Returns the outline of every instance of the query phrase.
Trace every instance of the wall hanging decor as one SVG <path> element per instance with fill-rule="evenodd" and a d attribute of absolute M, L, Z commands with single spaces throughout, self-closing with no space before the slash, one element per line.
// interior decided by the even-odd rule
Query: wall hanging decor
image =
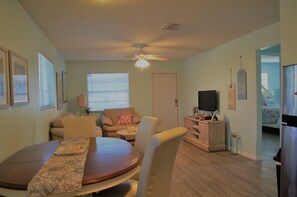
<path fill-rule="evenodd" d="M 10 84 L 11 90 L 10 88 L 11 97 L 11 104 L 15 106 L 17 105 L 21 105 L 29 103 L 29 87 L 28 70 L 28 66 L 27 59 L 23 57 L 12 51 L 9 51 L 9 58 L 10 78 Z"/>
<path fill-rule="evenodd" d="M 8 51 L 4 48 L 0 47 L 0 109 L 6 108 L 9 107 L 9 85 L 8 74 L 9 76 L 8 67 Z"/>
<path fill-rule="evenodd" d="M 232 82 L 232 69 L 230 69 L 230 82 L 228 86 L 228 109 L 231 110 L 236 110 L 236 87 L 235 83 Z"/>
<path fill-rule="evenodd" d="M 240 56 L 241 64 L 241 68 L 237 73 L 237 90 L 238 94 L 237 96 L 238 100 L 247 100 L 247 73 L 245 69 L 242 69 L 242 56 Z"/>

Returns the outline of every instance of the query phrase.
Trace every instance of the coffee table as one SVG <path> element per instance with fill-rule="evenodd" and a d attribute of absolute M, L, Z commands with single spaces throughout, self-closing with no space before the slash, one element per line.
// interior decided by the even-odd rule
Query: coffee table
<path fill-rule="evenodd" d="M 120 135 L 120 138 L 133 143 L 135 140 L 137 132 L 137 127 L 135 132 L 129 131 L 127 130 L 129 129 L 124 129 L 117 131 L 117 134 Z"/>

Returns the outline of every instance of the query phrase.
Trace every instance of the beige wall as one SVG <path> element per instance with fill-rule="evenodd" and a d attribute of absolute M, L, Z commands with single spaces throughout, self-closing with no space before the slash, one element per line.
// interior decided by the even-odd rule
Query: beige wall
<path fill-rule="evenodd" d="M 239 149 L 241 154 L 254 159 L 258 158 L 257 147 L 259 145 L 257 137 L 258 133 L 257 123 L 258 119 L 257 114 L 256 69 L 256 50 L 268 46 L 279 43 L 279 23 L 274 24 L 241 37 L 197 56 L 189 59 L 183 62 L 182 69 L 180 76 L 181 95 L 181 104 L 182 102 L 181 115 L 192 114 L 192 106 L 197 103 L 197 91 L 199 90 L 216 89 L 219 93 L 219 119 L 225 119 L 226 123 L 226 127 L 229 137 L 230 131 L 240 133 Z M 227 88 L 230 81 L 230 69 L 232 69 L 232 81 L 237 83 L 237 73 L 240 68 L 240 56 L 242 56 L 243 62 L 243 67 L 247 72 L 247 100 L 237 100 L 235 111 L 229 111 L 227 108 Z"/>
<path fill-rule="evenodd" d="M 297 13 L 297 0 L 281 0 L 280 5 L 280 11 L 281 17 L 280 24 L 275 24 L 256 31 L 182 62 L 153 62 L 150 68 L 142 72 L 134 67 L 132 62 L 95 62 L 91 61 L 83 62 L 67 62 L 69 101 L 69 111 L 78 111 L 76 104 L 76 96 L 80 94 L 87 94 L 86 79 L 86 74 L 90 72 L 129 72 L 130 80 L 130 97 L 131 103 L 141 115 L 152 115 L 152 88 L 151 73 L 156 72 L 170 73 L 175 72 L 180 73 L 180 81 L 181 117 L 192 113 L 192 106 L 197 103 L 197 91 L 201 89 L 217 89 L 220 94 L 220 118 L 225 118 L 228 132 L 235 131 L 240 132 L 240 150 L 242 154 L 253 158 L 257 158 L 257 145 L 259 149 L 257 126 L 258 119 L 256 105 L 257 101 L 256 90 L 256 49 L 281 42 L 281 57 L 282 65 L 297 63 L 296 49 L 297 45 L 297 27 L 296 23 Z M 44 111 L 39 111 L 38 72 L 37 54 L 39 50 L 55 63 L 55 71 L 65 70 L 64 59 L 23 9 L 16 0 L 0 0 L 0 7 L 0 45 L 16 52 L 27 58 L 29 63 L 30 89 L 30 104 L 17 107 L 12 107 L 0 111 L 0 162 L 24 146 L 48 140 L 48 123 L 57 116 L 67 110 L 66 104 L 63 111 L 50 110 Z M 236 81 L 236 74 L 240 66 L 239 56 L 243 56 L 243 67 L 247 70 L 248 80 L 248 101 L 237 101 L 237 111 L 227 111 L 227 86 L 230 76 L 230 67 L 233 71 L 233 81 Z"/>
<path fill-rule="evenodd" d="M 152 108 L 152 73 L 158 73 L 156 72 L 167 73 L 179 73 L 180 67 L 180 62 L 176 61 L 161 62 L 155 61 L 151 61 L 150 67 L 142 71 L 134 66 L 135 61 L 118 61 L 120 62 L 112 61 L 75 61 L 71 62 L 67 62 L 68 85 L 69 105 L 69 110 L 74 112 L 78 112 L 79 110 L 76 103 L 76 97 L 81 94 L 87 95 L 87 73 L 97 73 L 120 72 L 129 72 L 129 82 L 130 102 L 130 106 L 133 106 L 140 115 L 153 115 Z"/>
<path fill-rule="evenodd" d="M 48 130 L 49 122 L 64 111 L 58 112 L 54 109 L 46 111 L 39 111 L 38 72 L 38 52 L 40 51 L 50 59 L 55 65 L 55 71 L 61 71 L 65 66 L 64 59 L 41 31 L 16 0 L 0 0 L 0 24 L 1 28 L 0 35 L 0 46 L 5 47 L 6 49 L 14 51 L 28 59 L 29 69 L 29 82 L 30 104 L 22 106 L 12 107 L 0 111 L 0 162 L 15 152 L 26 146 L 36 143 L 46 141 L 48 140 Z M 65 105 L 63 110 L 67 110 Z"/>

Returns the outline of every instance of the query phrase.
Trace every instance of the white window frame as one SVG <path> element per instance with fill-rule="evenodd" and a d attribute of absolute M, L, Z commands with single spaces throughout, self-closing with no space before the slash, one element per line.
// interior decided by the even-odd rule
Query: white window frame
<path fill-rule="evenodd" d="M 56 104 L 56 95 L 55 74 L 55 67 L 53 63 L 45 56 L 41 53 L 39 51 L 38 55 L 39 75 L 39 93 L 40 109 L 43 110 L 54 108 L 55 108 Z"/>
<path fill-rule="evenodd" d="M 97 111 L 103 111 L 104 109 L 125 108 L 130 107 L 129 88 L 129 73 L 88 73 L 87 76 L 87 80 L 88 102 L 88 107 L 90 107 L 90 111 L 96 112 Z"/>

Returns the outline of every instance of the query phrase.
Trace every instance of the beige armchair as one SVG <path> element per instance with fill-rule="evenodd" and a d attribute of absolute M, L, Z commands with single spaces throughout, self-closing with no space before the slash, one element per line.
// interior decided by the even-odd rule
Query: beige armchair
<path fill-rule="evenodd" d="M 102 126 L 103 134 L 104 137 L 119 137 L 119 136 L 116 132 L 120 130 L 125 129 L 132 126 L 136 127 L 139 125 L 141 118 L 134 110 L 134 108 L 130 107 L 131 108 L 113 109 L 105 109 L 103 112 L 100 117 L 100 125 Z"/>

